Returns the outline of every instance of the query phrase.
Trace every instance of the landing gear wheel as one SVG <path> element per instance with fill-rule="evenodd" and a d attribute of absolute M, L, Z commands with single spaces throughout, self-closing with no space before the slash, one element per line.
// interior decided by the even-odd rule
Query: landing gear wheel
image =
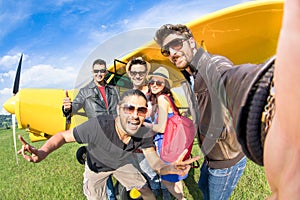
<path fill-rule="evenodd" d="M 79 163 L 83 165 L 85 164 L 86 159 L 86 155 L 87 151 L 86 146 L 81 146 L 77 151 L 76 153 L 76 157 Z"/>

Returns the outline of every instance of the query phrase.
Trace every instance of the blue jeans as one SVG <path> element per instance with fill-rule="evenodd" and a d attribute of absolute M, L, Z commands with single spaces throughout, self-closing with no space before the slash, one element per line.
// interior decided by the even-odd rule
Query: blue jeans
<path fill-rule="evenodd" d="M 246 166 L 246 157 L 243 157 L 240 161 L 233 166 L 229 168 L 217 169 L 213 169 L 208 167 L 205 160 L 204 161 L 201 167 L 200 173 L 201 171 L 200 178 L 198 184 L 198 186 L 201 191 L 203 195 L 203 199 L 206 200 L 226 200 L 228 199 L 235 188 L 237 184 L 239 179 L 243 173 L 244 170 Z"/>
<path fill-rule="evenodd" d="M 112 180 L 112 176 L 110 175 L 107 180 L 106 191 L 107 196 L 108 200 L 116 200 L 114 188 Z"/>

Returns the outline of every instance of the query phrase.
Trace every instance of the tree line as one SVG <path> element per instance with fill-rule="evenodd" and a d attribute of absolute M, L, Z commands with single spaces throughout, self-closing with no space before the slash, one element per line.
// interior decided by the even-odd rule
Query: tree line
<path fill-rule="evenodd" d="M 11 115 L 0 115 L 0 128 L 3 129 L 10 129 L 12 124 L 12 122 Z"/>

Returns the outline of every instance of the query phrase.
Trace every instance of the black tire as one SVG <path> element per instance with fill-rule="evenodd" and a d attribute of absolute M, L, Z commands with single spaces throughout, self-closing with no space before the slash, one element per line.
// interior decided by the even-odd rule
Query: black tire
<path fill-rule="evenodd" d="M 86 146 L 81 146 L 77 151 L 76 153 L 76 157 L 79 163 L 83 165 L 85 164 L 86 157 L 86 153 L 87 151 Z"/>

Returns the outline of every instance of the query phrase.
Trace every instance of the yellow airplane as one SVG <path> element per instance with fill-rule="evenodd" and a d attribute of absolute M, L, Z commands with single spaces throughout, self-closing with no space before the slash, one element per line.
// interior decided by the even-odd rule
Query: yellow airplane
<path fill-rule="evenodd" d="M 191 29 L 197 42 L 211 53 L 223 55 L 232 60 L 235 64 L 248 63 L 260 63 L 265 61 L 276 53 L 277 42 L 280 30 L 283 11 L 283 0 L 264 0 L 249 2 L 230 7 L 204 16 L 187 24 Z M 18 89 L 18 81 L 15 84 L 14 96 L 7 100 L 3 106 L 10 114 L 15 114 L 18 124 L 18 128 L 22 128 L 27 130 L 30 136 L 30 140 L 33 142 L 47 139 L 56 133 L 73 127 L 88 119 L 84 116 L 78 115 L 73 116 L 71 125 L 67 125 L 66 120 L 62 113 L 62 101 L 65 96 L 65 89 Z M 164 65 L 169 69 L 171 78 L 174 83 L 173 91 L 177 100 L 176 104 L 183 109 L 188 108 L 187 103 L 179 83 L 184 79 L 181 73 L 177 70 L 167 58 L 162 56 L 158 46 L 154 41 L 151 41 L 140 48 L 115 61 L 108 69 L 110 73 L 107 79 L 108 83 L 116 86 L 120 92 L 128 89 L 126 82 L 130 82 L 125 72 L 125 64 L 133 57 L 137 57 L 142 55 L 146 55 L 146 59 L 152 64 L 152 72 L 160 65 Z M 69 91 L 69 96 L 74 98 L 78 92 L 75 88 L 74 90 Z M 17 70 L 16 80 L 19 79 L 20 69 Z"/>

